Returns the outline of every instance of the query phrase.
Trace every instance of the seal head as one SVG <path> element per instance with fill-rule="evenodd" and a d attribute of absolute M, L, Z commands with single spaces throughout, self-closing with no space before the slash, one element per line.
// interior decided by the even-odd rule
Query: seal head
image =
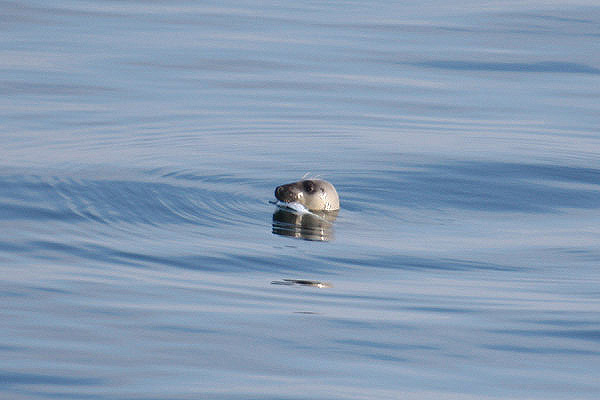
<path fill-rule="evenodd" d="M 278 186 L 275 190 L 275 197 L 282 202 L 296 202 L 301 204 L 311 211 L 333 211 L 339 209 L 339 198 L 336 190 L 332 184 L 324 180 L 310 179 Z"/>

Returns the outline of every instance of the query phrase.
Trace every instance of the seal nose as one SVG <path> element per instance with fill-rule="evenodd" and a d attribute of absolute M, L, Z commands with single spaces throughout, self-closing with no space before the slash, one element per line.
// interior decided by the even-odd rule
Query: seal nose
<path fill-rule="evenodd" d="M 281 197 L 282 197 L 282 193 L 283 187 L 281 186 L 279 186 L 275 188 L 275 196 L 278 200 L 283 201 Z"/>

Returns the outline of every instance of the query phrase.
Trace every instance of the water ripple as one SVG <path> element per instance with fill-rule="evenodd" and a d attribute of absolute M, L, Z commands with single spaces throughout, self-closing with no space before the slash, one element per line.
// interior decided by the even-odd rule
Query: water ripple
<path fill-rule="evenodd" d="M 224 176 L 187 176 L 181 173 L 174 172 L 165 174 L 161 177 L 141 177 L 136 180 L 129 178 L 66 178 L 59 176 L 45 178 L 38 176 L 0 176 L 0 185 L 6 189 L 0 196 L 0 218 L 6 220 L 28 220 L 89 221 L 99 224 L 142 224 L 156 226 L 165 226 L 169 224 L 193 224 L 199 226 L 229 224 L 233 222 L 251 224 L 257 221 L 250 208 L 263 200 L 249 192 L 242 196 L 237 193 L 234 185 L 220 185 L 217 190 L 212 183 L 224 181 Z M 186 179 L 186 185 L 178 182 L 182 179 Z"/>
<path fill-rule="evenodd" d="M 410 207 L 451 208 L 499 212 L 516 211 L 524 213 L 556 213 L 566 208 L 595 209 L 600 208 L 600 170 L 592 168 L 537 164 L 481 161 L 447 162 L 439 164 L 408 165 L 394 172 L 378 173 L 373 171 L 367 176 L 355 175 L 347 180 L 349 184 L 340 185 L 340 190 L 347 193 L 346 200 L 351 208 L 358 210 L 384 208 L 387 204 L 399 203 Z"/>
<path fill-rule="evenodd" d="M 576 73 L 597 75 L 600 74 L 600 69 L 585 64 L 566 62 L 552 61 L 529 63 L 507 62 L 488 62 L 457 60 L 432 60 L 417 63 L 413 63 L 413 65 L 425 67 L 435 68 L 460 71 L 481 71 L 504 72 L 527 72 L 534 73 L 538 72 L 557 73 Z"/>
<path fill-rule="evenodd" d="M 0 384 L 7 385 L 25 384 L 26 385 L 64 385 L 69 386 L 86 385 L 99 385 L 103 384 L 103 380 L 94 378 L 81 378 L 62 376 L 24 373 L 6 372 L 0 371 Z"/>

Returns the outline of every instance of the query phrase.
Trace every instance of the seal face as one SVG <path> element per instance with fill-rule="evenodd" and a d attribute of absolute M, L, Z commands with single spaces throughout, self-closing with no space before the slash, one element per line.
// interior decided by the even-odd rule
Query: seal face
<path fill-rule="evenodd" d="M 275 189 L 275 197 L 282 202 L 296 202 L 301 204 L 311 211 L 331 211 L 339 209 L 339 198 L 336 190 L 332 184 L 323 180 L 309 179 L 283 185 L 279 186 Z"/>

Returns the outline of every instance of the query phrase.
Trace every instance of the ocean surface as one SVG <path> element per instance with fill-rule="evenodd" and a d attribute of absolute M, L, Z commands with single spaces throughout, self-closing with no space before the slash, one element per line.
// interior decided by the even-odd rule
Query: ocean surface
<path fill-rule="evenodd" d="M 71 1 L 1 0 L 0 9 L 0 399 L 165 400 L 552 399 L 599 399 L 600 393 L 600 8 L 597 1 L 474 1 L 374 2 L 117 0 Z M 328 220 L 295 213 L 271 204 L 275 187 L 308 175 L 333 182 L 341 198 L 341 210 Z"/>

